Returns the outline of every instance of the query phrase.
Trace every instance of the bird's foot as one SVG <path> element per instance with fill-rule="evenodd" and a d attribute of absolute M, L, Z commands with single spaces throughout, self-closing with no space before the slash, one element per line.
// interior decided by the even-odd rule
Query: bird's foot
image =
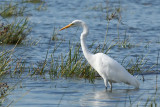
<path fill-rule="evenodd" d="M 106 89 L 107 91 L 107 87 L 105 87 Z"/>

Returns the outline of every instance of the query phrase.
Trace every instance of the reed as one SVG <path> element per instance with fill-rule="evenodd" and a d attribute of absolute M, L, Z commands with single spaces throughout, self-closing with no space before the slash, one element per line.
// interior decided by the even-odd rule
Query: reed
<path fill-rule="evenodd" d="M 13 52 L 13 50 L 10 50 L 6 51 L 1 51 L 0 54 L 0 77 L 4 76 L 3 75 L 8 73 L 11 68 L 10 66 L 9 66 L 12 60 L 11 56 Z"/>
<path fill-rule="evenodd" d="M 2 26 L 2 30 L 0 32 L 0 38 L 1 44 L 17 44 L 15 43 L 19 44 L 23 41 L 30 32 L 31 31 L 31 27 L 29 27 L 28 18 L 25 18 L 18 21 L 15 21 L 12 23 L 5 25 Z"/>
<path fill-rule="evenodd" d="M 45 3 L 45 0 L 23 0 L 23 2 L 28 3 L 35 3 L 33 4 L 41 3 Z"/>
<path fill-rule="evenodd" d="M 26 9 L 26 6 L 22 6 L 20 7 L 18 3 L 14 4 L 13 3 L 13 2 L 8 3 L 10 4 L 5 4 L 0 6 L 0 15 L 4 18 L 8 18 L 13 16 L 17 16 L 15 17 L 19 16 L 23 16 L 24 13 Z"/>
<path fill-rule="evenodd" d="M 12 55 L 13 55 L 14 50 L 16 46 L 10 50 L 4 50 L 0 52 L 0 80 L 4 80 L 2 79 L 5 78 L 6 75 L 10 74 L 10 72 L 12 68 L 11 64 L 13 63 Z M 7 91 L 9 90 L 9 86 L 6 82 L 4 83 L 5 82 L 0 82 L 0 105 L 2 101 L 3 103 L 3 98 L 7 96 Z"/>

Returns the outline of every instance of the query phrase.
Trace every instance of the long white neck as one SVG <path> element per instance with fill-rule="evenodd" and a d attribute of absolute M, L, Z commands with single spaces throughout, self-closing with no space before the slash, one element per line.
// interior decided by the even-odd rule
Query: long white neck
<path fill-rule="evenodd" d="M 83 32 L 82 32 L 80 37 L 82 50 L 85 57 L 88 61 L 90 63 L 91 63 L 91 59 L 93 58 L 91 58 L 93 54 L 89 52 L 88 48 L 87 48 L 85 40 L 89 32 L 89 30 L 86 24 L 84 22 L 81 24 L 83 28 Z"/>

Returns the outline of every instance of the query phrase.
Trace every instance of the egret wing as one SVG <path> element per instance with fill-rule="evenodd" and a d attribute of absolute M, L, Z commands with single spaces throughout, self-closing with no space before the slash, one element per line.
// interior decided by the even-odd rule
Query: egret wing
<path fill-rule="evenodd" d="M 127 82 L 131 79 L 129 78 L 132 78 L 132 75 L 127 72 L 129 71 L 125 71 L 127 70 L 115 60 L 108 56 L 104 54 L 103 53 L 102 59 L 102 63 L 104 75 L 107 76 L 107 79 L 112 82 L 124 82 L 128 84 L 130 84 Z"/>

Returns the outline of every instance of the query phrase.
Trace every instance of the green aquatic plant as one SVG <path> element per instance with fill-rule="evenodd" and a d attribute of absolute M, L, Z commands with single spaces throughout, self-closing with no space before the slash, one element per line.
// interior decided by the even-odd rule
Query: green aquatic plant
<path fill-rule="evenodd" d="M 47 10 L 47 5 L 46 7 L 45 2 L 43 2 L 37 7 L 34 8 L 39 11 L 46 10 Z"/>
<path fill-rule="evenodd" d="M 121 41 L 120 37 L 118 37 L 118 47 L 121 48 L 126 48 L 130 49 L 131 48 L 139 46 L 137 45 L 139 44 L 134 44 L 130 42 L 131 40 L 130 41 L 130 36 L 128 35 L 126 35 L 126 31 L 124 37 Z"/>
<path fill-rule="evenodd" d="M 52 40 L 56 41 L 60 39 L 57 37 L 58 33 L 58 30 L 60 29 L 56 29 L 54 26 L 52 37 Z"/>
<path fill-rule="evenodd" d="M 13 52 L 13 48 L 12 50 L 5 51 L 1 51 L 0 54 L 0 77 L 4 75 L 5 74 L 7 74 L 11 68 L 9 65 L 11 62 L 12 61 L 11 56 Z"/>
<path fill-rule="evenodd" d="M 142 74 L 148 72 L 155 72 L 151 69 L 157 64 L 155 64 L 149 67 L 144 66 L 147 65 L 148 59 L 147 58 L 148 54 L 144 55 L 137 55 L 135 58 L 131 59 L 128 61 L 127 57 L 130 55 L 125 56 L 125 57 L 122 61 L 121 63 L 128 71 L 129 72 L 132 74 Z M 127 58 L 127 62 L 126 60 Z"/>
<path fill-rule="evenodd" d="M 35 3 L 33 4 L 41 3 L 45 3 L 45 0 L 24 0 L 21 2 L 28 3 Z"/>
<path fill-rule="evenodd" d="M 26 7 L 27 6 L 23 6 L 19 7 L 19 4 L 12 4 L 12 2 L 8 3 L 10 4 L 5 4 L 0 6 L 0 16 L 3 16 L 1 17 L 6 18 L 14 16 L 23 16 L 24 11 L 25 13 Z"/>
<path fill-rule="evenodd" d="M 60 55 L 56 57 L 54 57 L 54 52 L 55 54 L 56 49 L 58 49 L 59 45 L 54 49 L 53 54 L 51 54 L 50 61 L 48 61 L 48 54 L 47 52 L 46 57 L 44 61 L 38 62 L 34 65 L 32 64 L 33 67 L 30 69 L 32 69 L 30 73 L 31 73 L 32 76 L 39 74 L 37 75 L 44 75 L 49 72 L 50 78 L 58 78 L 62 77 L 69 78 L 83 78 L 87 79 L 92 82 L 94 81 L 95 75 L 96 73 L 94 71 L 84 58 L 82 54 L 80 52 L 80 44 L 76 44 L 76 47 L 73 48 L 73 46 L 69 46 L 69 52 L 63 55 L 63 54 Z"/>
<path fill-rule="evenodd" d="M 95 77 L 95 73 L 94 71 L 84 58 L 82 54 L 80 52 L 80 45 L 78 44 L 77 43 L 76 47 L 69 46 L 70 48 L 69 47 L 69 52 L 65 55 L 61 54 L 58 59 L 54 60 L 52 55 L 51 67 L 49 71 L 51 75 L 52 73 L 54 77 L 67 77 L 65 78 L 71 77 L 75 77 L 89 79 L 91 81 L 93 81 Z"/>
<path fill-rule="evenodd" d="M 12 23 L 5 25 L 3 25 L 1 30 L 0 31 L 0 40 L 1 44 L 17 44 L 15 43 L 19 44 L 23 41 L 30 32 L 31 31 L 31 27 L 29 27 L 28 18 L 24 18 L 26 19 L 22 19 L 17 22 L 15 21 Z"/>
<path fill-rule="evenodd" d="M 34 4 L 34 9 L 38 11 L 47 10 L 47 8 L 46 1 L 44 0 L 23 0 L 22 3 L 29 3 Z M 28 6 L 27 7 L 28 9 Z"/>
<path fill-rule="evenodd" d="M 96 4 L 96 5 L 89 8 L 91 10 L 99 11 L 103 11 L 104 10 L 104 6 L 101 4 Z"/>

